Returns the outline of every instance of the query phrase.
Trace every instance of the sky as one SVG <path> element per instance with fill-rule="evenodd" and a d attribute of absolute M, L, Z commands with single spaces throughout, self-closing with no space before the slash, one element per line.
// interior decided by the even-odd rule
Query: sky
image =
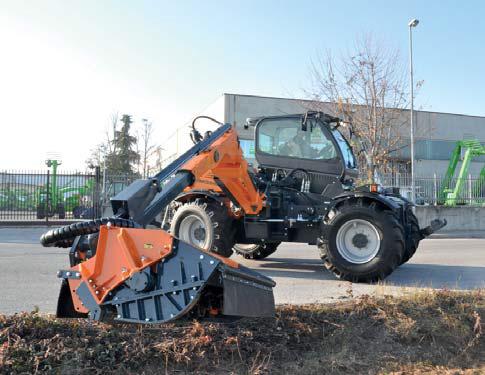
<path fill-rule="evenodd" d="M 415 17 L 421 21 L 413 33 L 415 80 L 425 80 L 415 105 L 426 110 L 485 116 L 485 21 L 485 1 L 363 1 L 255 1 L 251 0 L 205 1 L 40 0 L 36 1 L 0 0 L 0 128 L 1 132 L 0 169 L 43 169 L 47 153 L 58 153 L 63 161 L 63 169 L 83 169 L 90 150 L 104 139 L 111 115 L 115 112 L 132 114 L 137 123 L 144 117 L 153 121 L 155 142 L 162 144 L 177 127 L 185 126 L 192 117 L 202 111 L 224 93 L 233 93 L 285 97 L 304 97 L 303 90 L 310 85 L 310 63 L 323 49 L 338 54 L 349 50 L 360 35 L 371 34 L 390 47 L 400 49 L 404 63 L 408 58 L 408 21 Z"/>

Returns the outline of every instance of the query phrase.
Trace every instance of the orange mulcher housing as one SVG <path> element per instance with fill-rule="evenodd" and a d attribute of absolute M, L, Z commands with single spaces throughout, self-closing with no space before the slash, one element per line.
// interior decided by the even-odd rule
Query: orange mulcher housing
<path fill-rule="evenodd" d="M 96 255 L 70 269 L 71 274 L 80 274 L 80 278 L 68 280 L 75 309 L 78 313 L 88 313 L 89 311 L 75 292 L 83 280 L 87 281 L 88 288 L 94 300 L 99 304 L 103 303 L 107 296 L 117 287 L 145 268 L 154 266 L 172 253 L 173 236 L 164 231 L 114 227 L 103 225 L 100 229 Z M 227 266 L 237 269 L 241 266 L 235 261 L 212 254 Z"/>

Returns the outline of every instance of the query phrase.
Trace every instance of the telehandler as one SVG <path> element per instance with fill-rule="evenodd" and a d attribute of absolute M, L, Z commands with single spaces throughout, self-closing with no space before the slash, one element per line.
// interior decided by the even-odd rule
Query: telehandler
<path fill-rule="evenodd" d="M 63 280 L 58 305 L 58 317 L 88 316 L 99 320 L 112 319 L 123 322 L 154 323 L 166 322 L 186 315 L 199 317 L 254 316 L 272 316 L 274 312 L 273 281 L 229 259 L 233 250 L 249 258 L 262 258 L 272 253 L 281 242 L 299 242 L 317 245 L 324 265 L 338 277 L 355 282 L 372 282 L 384 278 L 414 255 L 420 240 L 444 226 L 447 221 L 435 220 L 426 228 L 420 229 L 410 202 L 400 196 L 398 189 L 384 189 L 377 185 L 355 187 L 357 165 L 352 149 L 339 130 L 341 120 L 320 112 L 308 112 L 304 114 L 257 118 L 246 125 L 255 127 L 255 148 L 258 170 L 251 169 L 242 154 L 236 129 L 229 124 L 222 124 L 207 116 L 200 116 L 193 120 L 191 136 L 194 146 L 152 178 L 136 181 L 110 200 L 114 217 L 78 223 L 47 232 L 40 240 L 44 246 L 70 247 L 70 268 L 59 271 L 58 276 Z M 219 127 L 202 135 L 194 125 L 202 117 L 218 123 Z"/>

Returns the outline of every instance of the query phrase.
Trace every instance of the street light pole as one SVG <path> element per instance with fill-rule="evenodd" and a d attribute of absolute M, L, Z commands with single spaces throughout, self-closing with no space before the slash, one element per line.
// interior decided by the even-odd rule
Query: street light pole
<path fill-rule="evenodd" d="M 412 28 L 416 27 L 419 23 L 419 20 L 413 19 L 408 23 L 409 29 L 409 58 L 410 86 L 410 148 L 411 170 L 411 199 L 412 203 L 415 203 L 415 194 L 414 155 L 414 97 L 413 62 L 412 37 Z"/>

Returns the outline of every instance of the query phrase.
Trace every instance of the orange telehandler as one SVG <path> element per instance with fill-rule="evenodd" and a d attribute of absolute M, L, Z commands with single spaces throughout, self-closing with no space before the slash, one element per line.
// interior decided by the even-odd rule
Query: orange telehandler
<path fill-rule="evenodd" d="M 255 146 L 258 171 L 250 168 L 242 153 L 235 127 L 201 115 L 193 121 L 191 136 L 194 146 L 152 178 L 134 182 L 111 200 L 114 216 L 70 225 L 47 232 L 40 240 L 44 246 L 70 247 L 70 268 L 58 272 L 62 282 L 57 312 L 58 317 L 74 317 L 87 316 L 99 320 L 112 319 L 123 322 L 152 323 L 166 322 L 187 315 L 195 317 L 253 316 L 272 316 L 274 312 L 273 281 L 227 258 L 234 250 L 245 257 L 260 259 L 272 253 L 281 242 L 300 242 L 318 245 L 324 265 L 337 276 L 349 281 L 366 282 L 382 279 L 413 256 L 421 239 L 444 226 L 447 221 L 435 220 L 426 228 L 420 229 L 410 202 L 401 197 L 397 189 L 384 189 L 376 185 L 354 187 L 357 167 L 352 149 L 339 131 L 340 119 L 319 112 L 309 112 L 302 114 L 259 118 L 248 122 L 247 127 L 255 126 Z M 202 136 L 194 125 L 199 118 L 207 118 L 220 124 L 217 129 Z"/>

